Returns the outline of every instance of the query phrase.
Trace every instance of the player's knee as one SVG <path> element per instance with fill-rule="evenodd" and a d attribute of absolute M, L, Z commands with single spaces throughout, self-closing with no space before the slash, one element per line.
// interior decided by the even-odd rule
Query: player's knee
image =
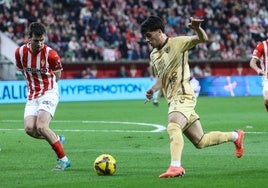
<path fill-rule="evenodd" d="M 174 135 L 179 131 L 181 130 L 179 124 L 173 123 L 169 123 L 167 127 L 167 131 L 170 137 Z"/>
<path fill-rule="evenodd" d="M 37 125 L 37 134 L 42 135 L 44 135 L 47 129 L 46 126 L 41 125 Z"/>
<path fill-rule="evenodd" d="M 37 138 L 37 135 L 36 128 L 32 126 L 29 126 L 25 125 L 24 129 L 26 133 L 27 134 L 32 137 Z"/>
<path fill-rule="evenodd" d="M 24 129 L 27 134 L 32 135 L 34 131 L 34 128 L 30 126 L 25 125 Z"/>
<path fill-rule="evenodd" d="M 195 147 L 198 149 L 202 149 L 206 147 L 207 137 L 204 135 L 201 139 L 196 145 L 195 143 Z"/>

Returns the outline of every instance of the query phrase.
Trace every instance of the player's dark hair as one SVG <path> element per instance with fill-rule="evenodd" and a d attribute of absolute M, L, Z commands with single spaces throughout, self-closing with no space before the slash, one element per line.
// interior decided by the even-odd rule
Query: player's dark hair
<path fill-rule="evenodd" d="M 34 35 L 39 37 L 45 34 L 46 34 L 46 30 L 44 25 L 40 23 L 36 22 L 34 22 L 29 25 L 29 30 L 28 32 L 30 37 L 34 36 L 33 35 L 34 33 Z"/>
<path fill-rule="evenodd" d="M 150 32 L 155 31 L 159 29 L 161 29 L 163 33 L 164 31 L 165 33 L 165 26 L 163 22 L 160 17 L 156 16 L 149 16 L 141 25 L 141 32 L 143 36 L 146 32 Z"/>

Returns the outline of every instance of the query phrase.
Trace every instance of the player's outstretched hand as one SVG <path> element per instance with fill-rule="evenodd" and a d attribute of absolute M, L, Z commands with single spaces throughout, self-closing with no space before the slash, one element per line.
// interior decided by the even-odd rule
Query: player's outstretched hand
<path fill-rule="evenodd" d="M 190 22 L 188 23 L 188 27 L 192 28 L 190 29 L 195 29 L 200 27 L 201 23 L 205 20 L 201 19 L 190 17 Z"/>

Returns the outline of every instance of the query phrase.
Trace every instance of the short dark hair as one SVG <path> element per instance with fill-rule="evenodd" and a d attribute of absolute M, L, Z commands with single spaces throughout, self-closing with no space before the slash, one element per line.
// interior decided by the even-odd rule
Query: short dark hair
<path fill-rule="evenodd" d="M 157 16 L 149 16 L 141 25 L 141 32 L 143 36 L 146 32 L 148 32 L 155 31 L 159 29 L 161 29 L 163 33 L 164 31 L 165 33 L 165 26 L 161 18 Z"/>
<path fill-rule="evenodd" d="M 29 25 L 29 30 L 28 32 L 30 37 L 34 36 L 32 35 L 34 34 L 35 36 L 39 36 L 39 37 L 45 34 L 46 34 L 46 30 L 44 25 L 40 23 L 36 22 L 34 22 Z"/>

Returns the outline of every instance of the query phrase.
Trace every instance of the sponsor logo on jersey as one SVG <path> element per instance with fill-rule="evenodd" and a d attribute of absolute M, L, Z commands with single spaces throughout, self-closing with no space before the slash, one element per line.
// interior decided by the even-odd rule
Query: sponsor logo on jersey
<path fill-rule="evenodd" d="M 49 71 L 45 68 L 38 69 L 34 68 L 26 68 L 28 67 L 24 68 L 24 71 L 30 73 L 40 73 L 44 74 L 48 72 Z"/>
<path fill-rule="evenodd" d="M 165 52 L 168 53 L 170 52 L 170 47 L 169 45 L 166 49 L 165 47 Z"/>

